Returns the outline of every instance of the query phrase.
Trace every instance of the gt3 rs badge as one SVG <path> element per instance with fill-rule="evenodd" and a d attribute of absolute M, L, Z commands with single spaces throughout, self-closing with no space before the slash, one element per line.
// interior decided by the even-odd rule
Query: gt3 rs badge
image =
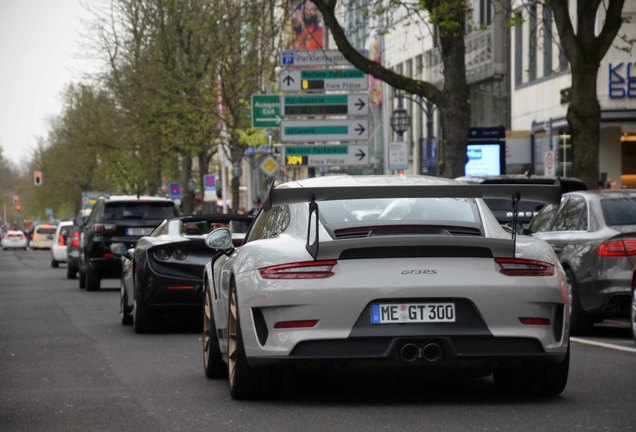
<path fill-rule="evenodd" d="M 437 272 L 437 270 L 430 270 L 427 269 L 423 270 L 406 270 L 402 271 L 402 274 L 405 275 L 411 275 L 411 274 L 415 275 L 422 274 L 427 275 L 436 274 Z"/>

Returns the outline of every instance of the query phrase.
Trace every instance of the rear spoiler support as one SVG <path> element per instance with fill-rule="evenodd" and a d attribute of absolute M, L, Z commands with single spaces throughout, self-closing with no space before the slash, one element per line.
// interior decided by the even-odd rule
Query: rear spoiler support
<path fill-rule="evenodd" d="M 313 194 L 311 200 L 309 204 L 309 219 L 307 234 L 306 250 L 307 250 L 315 261 L 317 258 L 319 247 L 319 219 L 318 206 L 315 200 L 315 196 Z M 313 229 L 313 240 L 312 237 L 312 227 Z"/>
<path fill-rule="evenodd" d="M 521 196 L 518 191 L 513 197 L 512 201 L 513 211 L 512 230 L 513 250 L 512 257 L 516 259 L 516 240 L 517 230 L 518 208 L 519 201 L 521 200 Z"/>

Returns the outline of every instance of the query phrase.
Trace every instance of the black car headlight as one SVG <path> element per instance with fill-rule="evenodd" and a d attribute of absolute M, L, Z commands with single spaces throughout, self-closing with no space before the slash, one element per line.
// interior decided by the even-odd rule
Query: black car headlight
<path fill-rule="evenodd" d="M 165 247 L 161 247 L 156 249 L 155 248 L 154 255 L 158 260 L 160 260 L 164 261 L 169 259 L 171 255 L 170 250 L 169 248 Z"/>
<path fill-rule="evenodd" d="M 179 260 L 183 260 L 187 257 L 188 253 L 187 248 L 183 246 L 177 246 L 173 251 L 172 255 L 175 259 Z"/>

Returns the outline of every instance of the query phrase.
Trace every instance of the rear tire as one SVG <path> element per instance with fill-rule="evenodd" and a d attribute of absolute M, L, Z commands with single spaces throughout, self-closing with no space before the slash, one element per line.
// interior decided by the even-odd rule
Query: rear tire
<path fill-rule="evenodd" d="M 86 291 L 96 291 L 100 290 L 100 286 L 101 280 L 98 274 L 87 265 L 85 280 L 86 286 Z"/>
<path fill-rule="evenodd" d="M 258 398 L 267 394 L 269 381 L 267 380 L 263 369 L 258 369 L 250 367 L 247 361 L 245 352 L 240 323 L 240 316 L 235 284 L 232 280 L 230 288 L 228 322 L 228 374 L 231 396 L 237 400 L 248 400 Z"/>
<path fill-rule="evenodd" d="M 207 378 L 212 379 L 219 379 L 227 377 L 227 366 L 222 359 L 216 328 L 212 311 L 212 304 L 210 290 L 209 286 L 206 288 L 203 312 L 203 349 L 204 371 Z"/>
<path fill-rule="evenodd" d="M 77 267 L 74 267 L 70 265 L 67 265 L 67 279 L 75 279 L 77 276 L 77 271 L 78 271 Z"/>
<path fill-rule="evenodd" d="M 574 336 L 582 336 L 587 335 L 592 331 L 594 323 L 593 317 L 584 311 L 581 305 L 580 295 L 573 272 L 569 269 L 566 269 L 566 274 L 568 285 L 571 291 L 571 306 L 570 329 L 570 334 Z"/>
<path fill-rule="evenodd" d="M 636 343 L 636 290 L 633 290 L 632 293 L 631 315 L 631 331 L 632 337 Z"/>
<path fill-rule="evenodd" d="M 59 262 L 54 259 L 52 259 L 51 262 L 51 267 L 54 268 L 59 268 Z"/>
<path fill-rule="evenodd" d="M 131 307 L 127 306 L 127 296 L 125 290 L 123 286 L 123 280 L 120 289 L 120 317 L 122 325 L 129 326 L 133 325 L 133 316 L 131 315 L 132 311 Z"/>
<path fill-rule="evenodd" d="M 133 307 L 133 330 L 138 334 L 145 334 L 153 332 L 155 328 L 154 320 L 148 311 L 141 310 L 136 304 Z"/>
<path fill-rule="evenodd" d="M 78 272 L 79 287 L 80 289 L 84 289 L 86 286 L 86 278 L 85 273 L 81 271 L 81 268 Z"/>
<path fill-rule="evenodd" d="M 525 396 L 554 397 L 560 395 L 566 387 L 569 373 L 570 353 L 569 342 L 566 355 L 562 363 L 545 362 L 524 362 L 515 366 L 501 366 L 494 371 L 493 377 L 498 393 L 509 396 Z"/>

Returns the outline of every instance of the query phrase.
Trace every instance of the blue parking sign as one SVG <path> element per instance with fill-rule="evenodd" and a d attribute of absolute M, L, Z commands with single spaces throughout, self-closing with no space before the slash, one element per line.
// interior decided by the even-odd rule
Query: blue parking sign
<path fill-rule="evenodd" d="M 295 52 L 291 51 L 283 51 L 281 54 L 281 62 L 283 66 L 290 66 L 294 65 Z"/>
<path fill-rule="evenodd" d="M 181 199 L 181 195 L 180 184 L 178 183 L 170 183 L 169 186 L 170 194 L 170 198 L 173 200 L 179 200 Z"/>

